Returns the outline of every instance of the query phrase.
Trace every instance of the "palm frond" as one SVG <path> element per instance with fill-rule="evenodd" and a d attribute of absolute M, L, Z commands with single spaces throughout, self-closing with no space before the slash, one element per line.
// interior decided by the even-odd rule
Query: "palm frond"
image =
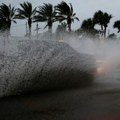
<path fill-rule="evenodd" d="M 16 25 L 17 23 L 15 20 L 12 20 Z"/>
<path fill-rule="evenodd" d="M 24 19 L 29 18 L 33 18 L 33 17 L 36 13 L 36 8 L 33 9 L 32 6 L 33 5 L 29 2 L 22 2 L 24 3 L 20 3 L 21 9 L 19 7 L 17 10 L 18 14 L 15 16 L 19 19 Z"/>
<path fill-rule="evenodd" d="M 33 22 L 44 22 L 48 20 L 44 17 L 39 15 L 40 16 L 34 16 L 34 18 Z"/>
<path fill-rule="evenodd" d="M 78 17 L 74 17 L 74 20 L 75 18 L 78 22 L 79 20 L 79 18 Z"/>
<path fill-rule="evenodd" d="M 47 23 L 44 28 L 45 30 L 48 26 L 48 25 Z"/>
<path fill-rule="evenodd" d="M 57 18 L 59 22 L 61 22 L 65 20 L 67 21 L 67 25 L 69 26 L 68 30 L 69 29 L 70 32 L 71 30 L 71 23 L 74 22 L 74 18 L 75 19 L 79 21 L 79 20 L 76 16 L 75 18 L 76 14 L 77 13 L 73 13 L 73 7 L 71 3 L 69 3 L 69 6 L 66 2 L 62 1 L 61 3 L 55 6 L 55 10 L 57 13 L 56 19 Z"/>
<path fill-rule="evenodd" d="M 115 20 L 113 27 L 118 29 L 118 34 L 120 31 L 120 20 L 116 21 Z"/>
<path fill-rule="evenodd" d="M 58 14 L 65 15 L 69 15 L 71 11 L 69 6 L 66 2 L 62 1 L 61 3 L 56 6 L 55 7 L 56 10 Z"/>
<path fill-rule="evenodd" d="M 45 29 L 46 27 L 50 27 L 52 24 L 52 23 L 57 21 L 56 16 L 56 12 L 55 12 L 52 4 L 48 3 L 47 4 L 45 3 L 44 2 L 42 6 L 39 6 L 39 9 L 35 12 L 37 12 L 37 14 L 34 18 L 34 22 L 47 22 L 47 26 L 46 24 Z"/>
<path fill-rule="evenodd" d="M 0 11 L 1 17 L 6 18 L 4 19 L 10 20 L 14 19 L 16 10 L 15 7 L 12 7 L 11 4 L 7 5 L 3 3 L 2 4 L 1 6 L 0 4 Z"/>
<path fill-rule="evenodd" d="M 72 16 L 73 15 L 73 7 L 71 3 L 70 4 L 70 16 Z M 74 16 L 76 15 L 74 12 L 75 15 Z"/>

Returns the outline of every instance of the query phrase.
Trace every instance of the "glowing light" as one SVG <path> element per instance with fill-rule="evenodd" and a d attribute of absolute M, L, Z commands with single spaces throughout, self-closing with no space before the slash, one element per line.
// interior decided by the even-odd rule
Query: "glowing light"
<path fill-rule="evenodd" d="M 101 66 L 97 68 L 97 73 L 100 74 L 105 73 L 106 72 L 106 68 L 102 66 Z"/>
<path fill-rule="evenodd" d="M 103 60 L 98 60 L 96 61 L 98 65 L 97 70 L 98 75 L 99 74 L 103 74 L 108 71 L 108 68 L 105 63 L 107 62 Z"/>

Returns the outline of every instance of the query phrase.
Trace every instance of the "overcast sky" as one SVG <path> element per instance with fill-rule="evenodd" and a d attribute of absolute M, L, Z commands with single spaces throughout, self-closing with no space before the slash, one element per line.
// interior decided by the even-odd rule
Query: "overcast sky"
<path fill-rule="evenodd" d="M 72 25 L 72 29 L 74 30 L 80 28 L 80 26 L 83 20 L 93 16 L 93 15 L 96 11 L 101 10 L 104 12 L 106 12 L 110 14 L 112 14 L 113 18 L 112 18 L 108 29 L 110 29 L 110 33 L 115 32 L 117 31 L 115 29 L 114 31 L 112 27 L 114 22 L 114 21 L 119 20 L 120 20 L 120 0 L 64 0 L 68 3 L 72 3 L 74 10 L 74 11 L 76 14 L 76 16 L 80 19 L 79 23 L 78 21 L 75 21 Z M 12 35 L 16 35 L 23 36 L 25 33 L 25 21 L 18 21 L 17 19 L 17 24 L 12 24 L 12 26 L 11 31 Z M 53 3 L 51 4 L 55 5 L 61 2 L 61 0 L 27 0 L 28 1 L 32 3 L 34 7 L 41 5 L 44 3 Z M 17 8 L 18 6 L 19 8 L 19 3 L 21 3 L 26 0 L 0 0 L 0 4 L 3 3 L 9 4 L 10 3 Z M 43 28 L 45 24 L 45 23 L 43 24 L 39 23 L 39 27 Z M 33 34 L 35 34 L 34 28 L 35 30 L 35 24 L 33 24 L 33 26 L 32 31 L 33 29 Z M 53 29 L 55 30 L 57 25 L 56 23 L 54 26 L 53 24 Z M 39 32 L 43 32 L 41 31 L 43 30 L 39 31 Z"/>

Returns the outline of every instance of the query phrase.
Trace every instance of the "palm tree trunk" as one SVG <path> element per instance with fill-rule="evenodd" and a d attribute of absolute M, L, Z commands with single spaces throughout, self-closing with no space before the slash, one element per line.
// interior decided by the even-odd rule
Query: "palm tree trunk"
<path fill-rule="evenodd" d="M 11 20 L 8 21 L 7 32 L 7 37 L 10 36 L 11 23 Z"/>
<path fill-rule="evenodd" d="M 28 21 L 29 31 L 29 37 L 31 40 L 31 29 L 32 21 L 29 17 Z"/>
<path fill-rule="evenodd" d="M 52 26 L 48 26 L 49 39 L 51 40 L 52 38 Z"/>
<path fill-rule="evenodd" d="M 48 22 L 48 26 L 49 38 L 51 41 L 52 37 L 52 21 L 50 19 Z"/>
<path fill-rule="evenodd" d="M 104 38 L 106 38 L 106 31 L 107 27 L 105 27 L 104 32 Z"/>
<path fill-rule="evenodd" d="M 71 32 L 71 24 L 68 24 L 68 31 Z"/>
<path fill-rule="evenodd" d="M 68 15 L 67 21 L 68 27 L 68 31 L 71 32 L 71 19 Z"/>
<path fill-rule="evenodd" d="M 52 21 L 53 20 L 49 19 L 48 24 L 48 29 L 49 33 L 53 34 L 52 33 Z"/>
<path fill-rule="evenodd" d="M 9 40 L 11 26 L 11 20 L 9 19 L 7 23 L 7 24 L 6 37 L 6 44 L 9 43 L 10 43 L 10 38 Z"/>
<path fill-rule="evenodd" d="M 49 33 L 53 34 L 52 33 L 52 26 L 48 26 L 48 29 Z"/>
<path fill-rule="evenodd" d="M 103 25 L 101 25 L 101 27 L 102 37 L 104 37 L 104 32 Z"/>
<path fill-rule="evenodd" d="M 101 25 L 101 29 L 103 32 L 103 25 Z"/>

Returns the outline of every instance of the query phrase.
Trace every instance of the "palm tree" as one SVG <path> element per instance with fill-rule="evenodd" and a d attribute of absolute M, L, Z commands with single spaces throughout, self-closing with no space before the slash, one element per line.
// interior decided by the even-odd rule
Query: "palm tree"
<path fill-rule="evenodd" d="M 100 10 L 94 14 L 93 18 L 94 24 L 99 24 L 101 26 L 101 30 L 104 31 L 104 37 L 106 37 L 106 30 L 108 26 L 108 22 L 109 24 L 111 17 L 112 19 L 112 15 L 110 15 L 107 13 L 106 12 L 104 13 Z"/>
<path fill-rule="evenodd" d="M 84 20 L 81 25 L 81 27 L 79 31 L 85 33 L 87 33 L 88 36 L 91 37 L 95 37 L 95 33 L 96 35 L 98 31 L 94 28 L 95 24 L 92 18 L 87 18 L 89 19 Z M 85 35 L 86 35 L 87 34 L 85 34 Z"/>
<path fill-rule="evenodd" d="M 106 36 L 106 30 L 108 26 L 108 22 L 109 24 L 111 17 L 112 19 L 112 15 L 109 15 L 109 14 L 105 12 L 104 15 L 104 25 L 103 23 L 105 34 L 105 38 Z"/>
<path fill-rule="evenodd" d="M 7 25 L 5 24 L 7 24 L 4 18 L 0 18 L 0 33 L 2 30 L 2 32 L 6 30 L 7 29 Z M 1 14 L 0 13 L 0 15 L 1 15 Z"/>
<path fill-rule="evenodd" d="M 67 24 L 64 22 L 63 21 L 60 25 L 59 24 L 56 30 L 56 31 L 61 32 L 66 32 L 66 30 Z"/>
<path fill-rule="evenodd" d="M 61 24 L 57 26 L 56 33 L 56 35 L 59 40 L 63 40 L 63 37 L 66 32 L 67 34 L 66 27 L 67 29 L 67 24 L 64 22 L 61 23 Z"/>
<path fill-rule="evenodd" d="M 0 4 L 0 18 L 2 27 L 1 25 L 1 27 L 5 29 L 6 31 L 7 29 L 7 35 L 10 35 L 11 24 L 12 22 L 16 23 L 15 19 L 14 21 L 15 17 L 15 13 L 16 11 L 15 7 L 12 7 L 11 4 L 7 5 L 3 3 L 2 4 L 1 6 Z"/>
<path fill-rule="evenodd" d="M 94 29 L 95 24 L 94 24 L 92 19 L 90 18 L 85 20 L 84 20 L 81 25 L 81 28 L 84 30 L 89 30 Z"/>
<path fill-rule="evenodd" d="M 23 2 L 25 3 L 20 3 L 21 9 L 19 8 L 17 9 L 18 15 L 17 13 L 16 18 L 21 19 L 27 19 L 29 30 L 29 37 L 31 37 L 31 31 L 32 21 L 36 13 L 36 8 L 33 9 L 33 7 L 31 3 L 29 2 Z"/>
<path fill-rule="evenodd" d="M 46 27 L 45 25 L 44 30 L 47 26 L 48 28 L 48 30 L 51 34 L 52 32 L 52 27 L 54 22 L 56 22 L 56 17 L 55 19 L 56 13 L 57 12 L 55 12 L 52 4 L 48 3 L 46 3 L 48 4 L 44 3 L 43 6 L 39 6 L 39 10 L 37 12 L 38 14 L 33 18 L 35 19 L 34 22 L 47 22 Z"/>
<path fill-rule="evenodd" d="M 108 35 L 107 39 L 109 39 L 113 40 L 117 39 L 117 35 L 114 33 L 112 33 Z"/>
<path fill-rule="evenodd" d="M 73 21 L 74 23 L 74 19 L 75 19 L 79 21 L 78 17 L 74 17 L 76 16 L 76 13 L 73 12 L 73 7 L 71 3 L 70 2 L 70 7 L 66 2 L 62 1 L 61 3 L 56 6 L 55 5 L 55 9 L 58 15 L 57 16 L 57 20 L 58 18 L 59 22 L 61 22 L 65 20 L 67 21 L 68 29 L 69 32 L 71 32 L 71 25 Z"/>
<path fill-rule="evenodd" d="M 118 34 L 120 31 L 120 20 L 117 21 L 116 20 L 113 26 L 113 27 L 118 29 Z"/>
<path fill-rule="evenodd" d="M 102 32 L 103 30 L 103 26 L 104 22 L 103 17 L 103 13 L 100 9 L 99 11 L 95 12 L 93 16 L 93 21 L 95 24 L 99 24 L 101 27 Z"/>

